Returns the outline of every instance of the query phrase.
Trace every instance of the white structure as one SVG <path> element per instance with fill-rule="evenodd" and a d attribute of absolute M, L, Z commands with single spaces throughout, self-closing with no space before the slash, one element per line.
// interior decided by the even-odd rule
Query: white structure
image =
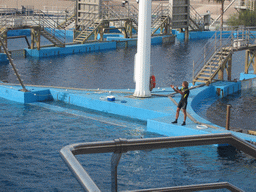
<path fill-rule="evenodd" d="M 137 97 L 150 97 L 151 93 L 149 89 L 150 81 L 150 64 L 151 58 L 150 60 L 151 46 L 151 0 L 140 0 L 139 3 L 139 14 L 138 31 L 137 48 L 137 52 L 135 56 L 135 61 L 134 76 L 135 84 L 136 82 L 134 96 Z"/>

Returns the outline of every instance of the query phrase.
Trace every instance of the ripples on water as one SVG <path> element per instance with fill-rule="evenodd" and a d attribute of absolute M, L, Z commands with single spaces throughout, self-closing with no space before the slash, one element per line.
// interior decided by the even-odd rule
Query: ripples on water
<path fill-rule="evenodd" d="M 74 143 L 108 140 L 119 138 L 139 138 L 158 137 L 161 135 L 147 133 L 145 124 L 124 119 L 116 119 L 117 122 L 125 123 L 126 127 L 105 123 L 87 118 L 87 115 L 94 115 L 95 119 L 100 118 L 101 115 L 83 111 L 85 116 L 77 116 L 65 113 L 61 113 L 35 106 L 19 104 L 0 98 L 1 126 L 0 143 L 0 181 L 1 191 L 82 191 L 80 186 L 60 157 L 59 151 L 63 146 Z M 123 154 L 118 168 L 119 190 L 125 190 L 140 189 L 144 188 L 195 184 L 202 183 L 227 181 L 247 191 L 253 192 L 256 187 L 256 161 L 250 157 L 240 152 L 236 151 L 228 155 L 218 150 L 213 146 L 203 146 L 201 147 L 181 148 L 154 150 L 134 151 Z M 77 156 L 93 179 L 102 191 L 110 191 L 110 170 L 111 154 L 98 154 L 94 155 L 85 155 Z M 106 121 L 114 119 L 105 114 L 102 114 Z M 72 109 L 83 110 L 74 106 Z"/>
<path fill-rule="evenodd" d="M 24 105 L 9 101 L 0 98 L 1 128 L 0 133 L 0 191 L 82 191 L 80 186 L 59 156 L 59 150 L 64 146 L 72 143 L 109 140 L 120 138 L 136 138 L 157 137 L 161 135 L 147 133 L 145 124 L 123 119 L 117 119 L 115 121 L 126 125 L 126 127 L 100 122 L 86 117 L 93 115 L 95 119 L 99 118 L 103 115 L 106 119 L 113 120 L 109 115 L 92 113 L 87 111 L 83 111 L 84 116 L 77 116 L 69 114 L 56 112 L 31 105 Z M 155 187 L 162 187 L 203 183 L 227 181 L 247 191 L 253 192 L 256 187 L 255 181 L 256 177 L 256 163 L 254 159 L 236 151 L 228 155 L 212 146 L 199 147 L 140 151 L 129 152 L 123 155 L 118 169 L 119 189 L 124 190 Z M 14 60 L 26 84 L 44 85 L 87 88 L 134 88 L 133 77 L 133 64 L 136 48 L 129 48 L 97 53 L 83 54 L 37 59 L 29 58 L 25 59 L 19 58 Z M 162 87 L 172 84 L 180 85 L 183 80 L 191 81 L 193 61 L 203 45 L 207 40 L 191 41 L 187 44 L 180 42 L 170 45 L 162 45 L 152 46 L 152 70 L 157 80 L 157 86 Z M 110 191 L 110 154 L 77 156 L 102 191 Z M 16 78 L 8 65 L 0 65 L 0 80 L 6 80 L 11 83 L 17 83 Z M 234 78 L 238 78 L 244 63 L 241 59 L 243 55 L 233 56 L 233 63 L 238 63 L 232 67 Z M 79 108 L 72 107 L 76 110 L 83 110 Z M 218 104 L 215 108 L 221 108 Z M 219 112 L 223 109 L 215 109 Z"/>
<path fill-rule="evenodd" d="M 134 88 L 135 86 L 133 81 L 134 63 L 134 56 L 136 52 L 136 47 L 132 48 L 122 49 L 84 54 L 67 55 L 56 57 L 42 58 L 39 60 L 35 58 L 25 58 L 27 59 L 17 58 L 14 60 L 25 83 L 28 84 L 58 86 L 68 87 L 91 88 Z M 171 84 L 180 85 L 185 80 L 192 82 L 193 66 L 193 60 L 198 60 L 198 55 L 202 50 L 203 45 L 208 41 L 206 40 L 199 40 L 197 41 L 190 41 L 189 43 L 179 42 L 169 45 L 158 45 L 152 46 L 151 59 L 151 71 L 156 77 L 157 87 L 165 87 Z M 239 52 L 234 55 L 233 64 L 233 78 L 238 78 L 240 73 L 244 68 L 244 62 L 243 58 L 245 53 Z M 5 80 L 11 83 L 18 83 L 10 65 L 1 65 L 0 72 L 1 80 Z"/>
<path fill-rule="evenodd" d="M 249 89 L 244 89 L 240 92 L 221 99 L 213 98 L 203 100 L 198 106 L 196 110 L 199 115 L 220 126 L 225 127 L 226 125 L 226 107 L 229 103 L 232 107 L 231 110 L 230 127 L 237 128 L 241 128 L 247 130 L 256 130 L 256 108 L 255 110 L 256 104 L 256 88 L 251 88 Z"/>

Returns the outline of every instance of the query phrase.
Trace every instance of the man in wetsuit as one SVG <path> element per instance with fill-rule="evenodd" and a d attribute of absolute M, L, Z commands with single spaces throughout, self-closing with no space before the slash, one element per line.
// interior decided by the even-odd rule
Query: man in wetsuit
<path fill-rule="evenodd" d="M 181 99 L 177 107 L 176 115 L 176 119 L 171 123 L 177 123 L 177 122 L 179 115 L 180 109 L 182 109 L 184 114 L 184 120 L 182 124 L 181 124 L 182 126 L 186 125 L 186 118 L 187 116 L 186 111 L 187 103 L 187 99 L 189 95 L 188 83 L 189 82 L 185 81 L 182 84 L 182 88 L 179 90 L 177 86 L 175 89 L 173 85 L 171 85 L 171 88 L 176 92 L 181 94 Z"/>

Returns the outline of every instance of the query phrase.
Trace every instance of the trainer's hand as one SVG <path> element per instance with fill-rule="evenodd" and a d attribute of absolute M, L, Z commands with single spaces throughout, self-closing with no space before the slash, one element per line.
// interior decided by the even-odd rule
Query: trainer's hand
<path fill-rule="evenodd" d="M 174 89 L 174 85 L 170 85 L 172 89 L 173 87 Z"/>

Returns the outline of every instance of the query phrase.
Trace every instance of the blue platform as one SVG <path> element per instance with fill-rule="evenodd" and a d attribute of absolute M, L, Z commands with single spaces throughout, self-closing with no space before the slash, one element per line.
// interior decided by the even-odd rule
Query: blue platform
<path fill-rule="evenodd" d="M 58 107 L 38 101 L 52 100 L 52 99 L 101 112 L 110 113 L 119 116 L 141 120 L 147 122 L 147 131 L 153 132 L 167 136 L 179 136 L 192 135 L 230 132 L 210 122 L 209 122 L 196 114 L 194 110 L 200 100 L 205 98 L 216 97 L 218 88 L 222 90 L 224 96 L 231 94 L 240 90 L 241 88 L 241 82 L 215 82 L 209 86 L 198 87 L 193 89 L 191 89 L 189 99 L 188 98 L 189 103 L 187 111 L 195 120 L 201 123 L 207 124 L 209 128 L 203 129 L 197 125 L 195 122 L 188 118 L 186 126 L 179 126 L 183 120 L 183 114 L 180 112 L 179 124 L 175 125 L 171 123 L 175 118 L 176 110 L 176 106 L 173 101 L 179 102 L 180 98 L 179 94 L 174 95 L 171 99 L 166 96 L 175 92 L 170 88 L 165 88 L 153 89 L 151 98 L 137 98 L 133 97 L 134 90 L 91 90 L 71 89 L 32 87 L 28 87 L 26 88 L 32 92 L 24 93 L 18 90 L 22 87 L 13 85 L 3 84 L 0 87 L 0 96 L 7 99 L 23 103 L 29 103 L 54 110 L 65 112 L 64 107 L 61 111 Z M 256 142 L 256 136 L 235 132 L 231 132 L 235 135 L 241 138 L 249 141 Z M 115 97 L 115 101 L 108 101 L 106 97 L 111 95 Z"/>

